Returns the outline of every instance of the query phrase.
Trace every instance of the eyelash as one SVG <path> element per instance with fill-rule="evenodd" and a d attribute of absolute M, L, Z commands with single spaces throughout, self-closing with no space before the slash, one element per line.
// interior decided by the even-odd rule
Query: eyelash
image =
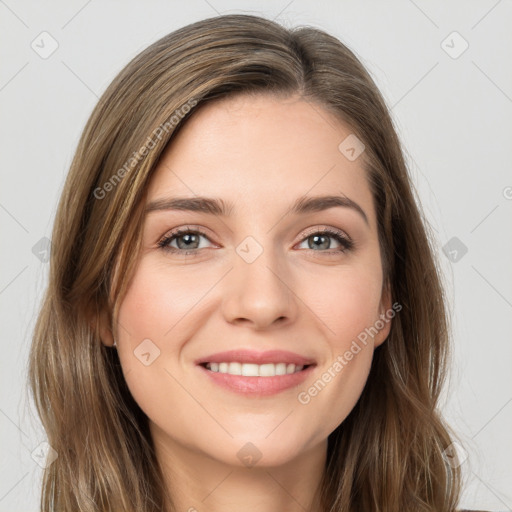
<path fill-rule="evenodd" d="M 340 243 L 342 247 L 334 250 L 316 251 L 313 249 L 307 249 L 308 251 L 317 252 L 331 256 L 335 256 L 353 250 L 355 246 L 354 242 L 340 231 L 334 230 L 329 228 L 323 229 L 316 229 L 306 234 L 302 239 L 300 243 L 315 235 L 327 235 L 333 238 Z M 196 249 L 188 251 L 171 247 L 167 245 L 175 239 L 185 234 L 195 234 L 203 236 L 209 240 L 208 235 L 199 229 L 181 228 L 170 233 L 157 243 L 158 247 L 164 251 L 174 253 L 183 256 L 197 256 L 200 249 Z"/>

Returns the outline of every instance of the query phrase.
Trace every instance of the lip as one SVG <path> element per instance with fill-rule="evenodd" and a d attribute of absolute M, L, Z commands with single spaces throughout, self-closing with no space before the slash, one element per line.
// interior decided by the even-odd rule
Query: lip
<path fill-rule="evenodd" d="M 214 383 L 230 391 L 247 396 L 258 397 L 273 395 L 294 387 L 298 386 L 310 376 L 316 365 L 314 363 L 300 371 L 290 374 L 268 377 L 250 377 L 209 371 L 205 366 L 199 365 L 196 367 L 208 378 Z"/>
<path fill-rule="evenodd" d="M 294 352 L 279 350 L 273 350 L 260 352 L 252 350 L 238 349 L 212 354 L 206 357 L 199 359 L 195 362 L 198 366 L 210 362 L 220 363 L 225 362 L 233 362 L 261 364 L 276 363 L 292 363 L 298 366 L 315 365 L 314 359 L 302 356 Z M 267 379 L 271 377 L 264 377 Z"/>

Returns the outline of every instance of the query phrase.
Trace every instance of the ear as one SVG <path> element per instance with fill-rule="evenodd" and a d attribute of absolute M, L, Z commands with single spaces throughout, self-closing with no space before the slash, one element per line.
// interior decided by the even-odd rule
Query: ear
<path fill-rule="evenodd" d="M 379 317 L 376 321 L 377 326 L 381 327 L 374 338 L 374 348 L 380 346 L 388 337 L 391 327 L 392 317 L 389 312 L 392 311 L 392 301 L 389 283 L 387 281 L 383 287 L 379 309 Z"/>
<path fill-rule="evenodd" d="M 101 311 L 95 314 L 91 317 L 90 324 L 92 328 L 99 336 L 103 344 L 107 346 L 113 347 L 114 339 L 110 324 L 110 317 L 108 313 L 104 308 Z"/>

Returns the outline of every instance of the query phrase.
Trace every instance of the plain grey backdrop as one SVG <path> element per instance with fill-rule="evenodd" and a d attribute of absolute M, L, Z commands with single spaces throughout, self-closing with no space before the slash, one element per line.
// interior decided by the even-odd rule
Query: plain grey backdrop
<path fill-rule="evenodd" d="M 465 443 L 461 457 L 466 483 L 461 506 L 497 511 L 512 510 L 512 257 L 512 4 L 510 0 L 454 1 L 393 0 L 388 2 L 287 0 L 268 2 L 215 0 L 163 1 L 64 0 L 47 2 L 0 0 L 0 138 L 2 142 L 0 203 L 1 249 L 0 284 L 1 337 L 0 409 L 1 460 L 0 477 L 0 512 L 37 512 L 45 435 L 25 397 L 27 357 L 37 310 L 47 279 L 48 244 L 58 198 L 82 129 L 98 98 L 120 69 L 141 50 L 164 35 L 191 22 L 225 13 L 260 14 L 289 26 L 310 25 L 325 29 L 348 45 L 369 69 L 390 106 L 424 210 L 435 233 L 453 317 L 454 359 L 451 377 L 444 393 L 443 410 L 448 421 Z"/>

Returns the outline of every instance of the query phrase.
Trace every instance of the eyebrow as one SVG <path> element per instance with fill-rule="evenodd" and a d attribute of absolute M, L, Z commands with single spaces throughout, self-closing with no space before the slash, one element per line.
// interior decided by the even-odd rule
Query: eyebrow
<path fill-rule="evenodd" d="M 233 203 L 227 202 L 221 199 L 202 197 L 187 197 L 183 198 L 167 198 L 159 199 L 149 202 L 145 209 L 145 214 L 156 211 L 175 210 L 198 212 L 219 216 L 230 216 L 234 208 Z M 302 196 L 296 200 L 288 211 L 293 214 L 303 214 L 323 211 L 332 208 L 337 207 L 350 208 L 356 211 L 364 220 L 369 227 L 368 217 L 362 208 L 356 202 L 345 196 L 325 195 L 327 196 Z"/>

